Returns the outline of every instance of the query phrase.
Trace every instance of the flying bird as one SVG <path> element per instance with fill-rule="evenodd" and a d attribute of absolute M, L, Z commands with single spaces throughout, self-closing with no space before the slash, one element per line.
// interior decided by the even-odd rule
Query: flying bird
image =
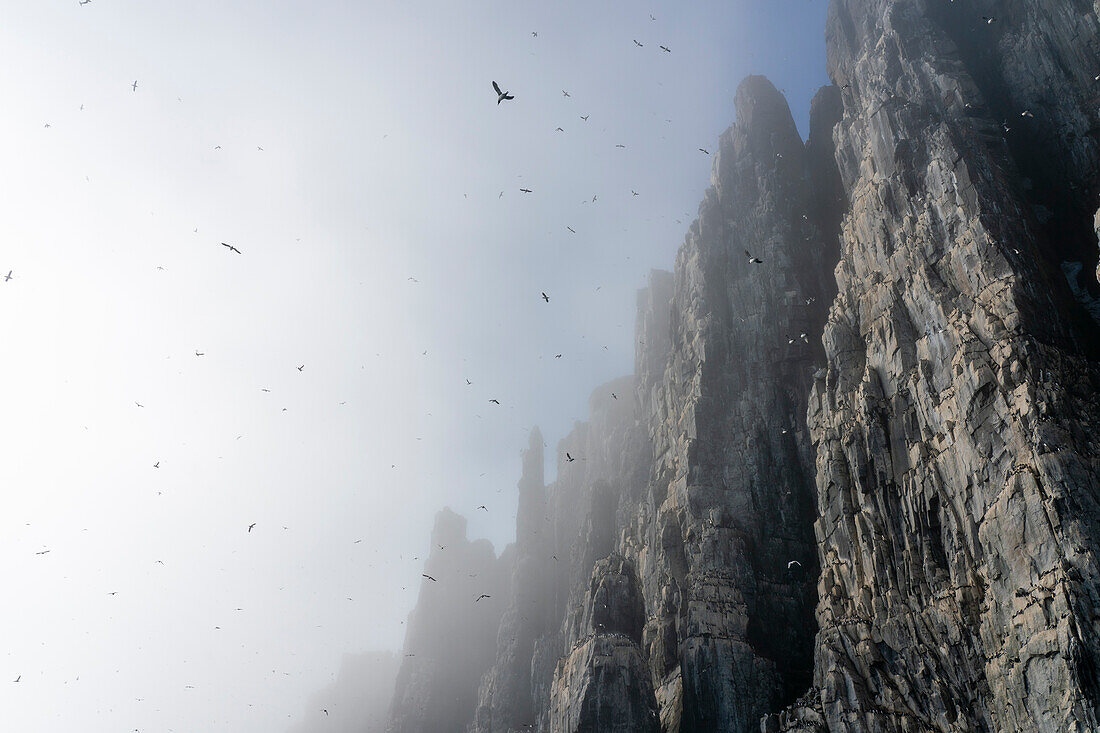
<path fill-rule="evenodd" d="M 502 101 L 515 99 L 510 93 L 511 92 L 502 91 L 497 82 L 493 80 L 492 85 L 498 96 L 497 104 L 499 105 Z"/>
<path fill-rule="evenodd" d="M 571 96 L 567 91 L 563 90 L 562 89 L 563 96 L 567 98 L 571 97 Z"/>
<path fill-rule="evenodd" d="M 139 81 L 135 80 L 132 85 L 132 88 L 135 93 L 138 86 L 138 82 Z"/>
<path fill-rule="evenodd" d="M 984 20 L 987 24 L 991 24 L 995 22 L 996 21 L 996 17 L 992 16 L 982 16 L 982 20 Z"/>
<path fill-rule="evenodd" d="M 12 682 L 16 683 L 20 682 L 21 678 L 21 674 L 17 676 L 17 678 Z M 87 4 L 85 3 L 80 3 L 83 4 Z M 90 2 L 90 0 L 87 1 Z"/>
<path fill-rule="evenodd" d="M 707 155 L 711 154 L 707 150 L 700 147 L 700 148 L 697 149 Z"/>
<path fill-rule="evenodd" d="M 557 131 L 563 131 L 565 130 L 561 127 L 557 127 L 556 130 Z"/>
<path fill-rule="evenodd" d="M 639 47 L 644 47 L 644 45 L 636 40 L 637 39 L 633 39 L 634 44 Z"/>
<path fill-rule="evenodd" d="M 198 357 L 204 356 L 205 355 L 204 352 L 200 352 L 197 350 L 196 349 L 195 354 Z"/>
<path fill-rule="evenodd" d="M 616 144 L 615 147 L 618 148 L 625 148 L 625 145 L 621 144 Z"/>
<path fill-rule="evenodd" d="M 1025 110 L 1021 113 L 1021 117 L 1034 118 L 1034 114 L 1029 110 Z"/>
<path fill-rule="evenodd" d="M 247 532 L 248 530 L 249 534 L 256 525 L 255 521 L 254 523 L 249 524 Z"/>
<path fill-rule="evenodd" d="M 481 594 L 476 600 L 475 598 L 475 603 L 483 599 L 487 598 L 491 598 L 491 596 L 487 594 Z"/>
<path fill-rule="evenodd" d="M 541 296 L 546 303 L 549 303 L 550 300 L 548 296 L 545 292 L 541 292 Z"/>
<path fill-rule="evenodd" d="M 483 510 L 487 511 L 487 507 L 485 505 L 481 505 L 476 508 L 477 509 Z"/>
<path fill-rule="evenodd" d="M 640 194 L 632 189 L 631 188 L 631 192 L 633 196 L 637 196 Z"/>
<path fill-rule="evenodd" d="M 437 582 L 435 578 L 430 576 L 431 575 L 423 574 L 421 576 L 433 582 Z"/>
<path fill-rule="evenodd" d="M 576 234 L 576 231 L 570 227 L 569 226 L 565 227 L 572 233 Z"/>
<path fill-rule="evenodd" d="M 562 354 L 556 354 L 554 358 L 558 359 L 562 358 Z"/>
<path fill-rule="evenodd" d="M 617 400 L 618 399 L 617 395 L 613 392 L 611 394 L 612 398 Z"/>
<path fill-rule="evenodd" d="M 671 50 L 665 46 L 662 45 L 658 47 L 660 48 L 660 49 L 666 52 L 671 53 Z"/>
<path fill-rule="evenodd" d="M 47 554 L 51 551 L 47 549 L 48 550 L 39 551 L 34 554 L 38 555 L 42 555 Z"/>
<path fill-rule="evenodd" d="M 489 402 L 492 403 L 499 405 L 500 405 L 500 402 L 496 399 L 490 399 Z"/>
<path fill-rule="evenodd" d="M 472 385 L 472 383 L 469 379 L 465 379 L 467 385 Z"/>
<path fill-rule="evenodd" d="M 569 454 L 571 453 L 566 452 L 566 456 L 567 462 L 573 462 L 576 460 Z"/>
<path fill-rule="evenodd" d="M 763 263 L 763 260 L 750 254 L 748 250 L 744 250 L 750 264 L 759 264 Z"/>
<path fill-rule="evenodd" d="M 537 37 L 538 35 L 538 33 L 536 32 L 531 32 L 532 37 Z"/>
<path fill-rule="evenodd" d="M 582 120 L 587 122 L 589 115 L 585 115 L 580 117 Z"/>
<path fill-rule="evenodd" d="M 305 364 L 296 367 L 299 372 L 302 372 L 304 369 Z"/>
<path fill-rule="evenodd" d="M 241 254 L 240 250 L 234 246 L 224 242 L 221 242 L 221 245 L 228 248 L 229 250 L 238 254 Z"/>
<path fill-rule="evenodd" d="M 12 270 L 9 270 L 9 272 L 5 277 L 5 282 L 10 281 L 12 278 Z"/>
<path fill-rule="evenodd" d="M 143 408 L 145 406 L 135 401 L 135 405 L 139 407 L 139 408 Z"/>
<path fill-rule="evenodd" d="M 520 191 L 526 193 L 531 193 L 534 192 L 530 189 L 525 188 L 521 188 Z"/>
<path fill-rule="evenodd" d="M 797 565 L 797 566 L 801 567 L 801 563 L 795 560 L 793 560 L 788 563 L 788 569 L 791 569 L 792 567 Z"/>
<path fill-rule="evenodd" d="M 158 468 L 159 470 L 159 461 L 157 461 L 153 466 L 154 468 Z"/>

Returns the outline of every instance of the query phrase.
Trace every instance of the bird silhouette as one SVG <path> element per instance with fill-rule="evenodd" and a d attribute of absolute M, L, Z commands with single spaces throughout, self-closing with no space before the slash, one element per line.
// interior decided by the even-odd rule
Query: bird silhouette
<path fill-rule="evenodd" d="M 132 85 L 132 89 L 135 93 L 138 86 L 138 82 L 139 81 L 135 80 Z"/>
<path fill-rule="evenodd" d="M 635 39 L 633 39 L 634 44 L 639 47 L 644 47 L 644 44 L 643 44 L 639 42 Z"/>
<path fill-rule="evenodd" d="M 499 105 L 501 101 L 511 100 L 515 98 L 509 93 L 511 92 L 503 91 L 495 80 L 492 83 L 493 89 L 497 92 L 498 96 L 497 104 Z"/>
<path fill-rule="evenodd" d="M 422 578 L 423 577 L 433 582 L 437 582 L 435 578 L 431 576 L 426 574 L 422 574 Z"/>
<path fill-rule="evenodd" d="M 476 600 L 475 598 L 475 603 L 483 599 L 487 598 L 491 598 L 491 596 L 487 594 L 481 594 Z"/>
<path fill-rule="evenodd" d="M 588 118 L 589 120 L 589 115 L 579 117 L 584 121 L 587 122 Z"/>
<path fill-rule="evenodd" d="M 563 90 L 562 89 L 563 96 L 567 98 L 568 98 L 571 96 L 567 91 Z"/>
<path fill-rule="evenodd" d="M 255 521 L 254 523 L 251 523 L 248 527 L 248 532 L 249 534 L 256 525 Z"/>
<path fill-rule="evenodd" d="M 241 251 L 234 246 L 224 242 L 221 242 L 221 245 L 229 249 L 229 250 L 238 254 L 241 254 Z"/>
<path fill-rule="evenodd" d="M 520 191 L 528 194 L 534 192 L 530 189 L 526 188 L 521 188 Z"/>
<path fill-rule="evenodd" d="M 576 232 L 572 227 L 566 226 L 567 230 L 574 234 L 576 234 Z"/>
<path fill-rule="evenodd" d="M 157 461 L 157 462 L 153 464 L 153 467 L 159 469 L 159 461 Z"/>
<path fill-rule="evenodd" d="M 748 250 L 744 250 L 750 264 L 760 264 L 764 262 L 759 258 L 755 257 L 748 252 Z"/>
<path fill-rule="evenodd" d="M 566 456 L 567 462 L 573 462 L 576 460 L 569 454 L 571 453 L 566 452 Z"/>
<path fill-rule="evenodd" d="M 305 364 L 296 367 L 299 372 L 302 372 L 304 369 Z"/>
<path fill-rule="evenodd" d="M 791 569 L 792 567 L 797 565 L 797 566 L 801 567 L 801 563 L 795 560 L 793 560 L 788 563 L 788 569 Z"/>
<path fill-rule="evenodd" d="M 475 508 L 478 509 L 487 511 L 487 507 L 485 505 L 482 505 Z"/>
<path fill-rule="evenodd" d="M 660 48 L 660 49 L 668 53 L 671 53 L 671 50 L 667 47 L 662 45 L 658 47 Z"/>
<path fill-rule="evenodd" d="M 707 150 L 700 147 L 700 148 L 697 149 L 707 155 L 711 154 Z"/>
<path fill-rule="evenodd" d="M 5 277 L 5 282 L 10 281 L 12 278 L 12 270 L 9 270 L 9 272 Z"/>
<path fill-rule="evenodd" d="M 489 402 L 492 403 L 499 405 L 500 405 L 500 402 L 496 399 L 490 399 Z"/>
<path fill-rule="evenodd" d="M 541 296 L 547 304 L 550 300 L 548 296 L 545 292 L 541 292 Z"/>

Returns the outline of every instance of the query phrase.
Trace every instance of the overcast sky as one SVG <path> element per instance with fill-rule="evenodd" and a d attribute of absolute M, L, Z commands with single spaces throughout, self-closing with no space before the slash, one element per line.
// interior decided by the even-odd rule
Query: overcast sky
<path fill-rule="evenodd" d="M 635 293 L 651 268 L 669 269 L 709 179 L 715 139 L 733 121 L 733 92 L 745 74 L 765 73 L 786 92 L 804 135 L 810 98 L 824 78 L 824 0 L 747 0 L 701 3 L 264 0 L 91 0 L 0 0 L 0 276 L 0 366 L 0 578 L 4 578 L 0 703 L 5 729 L 24 732 L 215 731 L 270 733 L 317 715 L 305 702 L 333 679 L 345 654 L 400 649 L 435 511 L 446 504 L 469 518 L 471 536 L 490 538 L 499 551 L 513 536 L 519 453 L 535 423 L 552 447 L 585 414 L 592 389 L 632 370 Z M 497 106 L 492 79 L 516 97 Z"/>

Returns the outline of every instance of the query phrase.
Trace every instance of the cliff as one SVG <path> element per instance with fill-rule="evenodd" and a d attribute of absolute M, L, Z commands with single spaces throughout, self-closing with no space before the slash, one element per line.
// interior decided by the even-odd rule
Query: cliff
<path fill-rule="evenodd" d="M 1026 3 L 974 0 L 832 0 L 827 31 L 830 85 L 812 103 L 809 141 L 801 141 L 783 96 L 763 77 L 746 78 L 736 94 L 737 121 L 719 140 L 709 187 L 670 273 L 655 272 L 639 295 L 634 375 L 597 388 L 590 401 L 591 416 L 556 446 L 557 480 L 545 484 L 542 439 L 535 430 L 523 463 L 516 545 L 499 561 L 511 574 L 489 655 L 466 668 L 483 674 L 459 719 L 478 733 L 525 731 L 1100 731 L 1100 388 L 1100 286 L 1096 282 L 1100 139 L 1100 5 L 1078 0 Z"/>

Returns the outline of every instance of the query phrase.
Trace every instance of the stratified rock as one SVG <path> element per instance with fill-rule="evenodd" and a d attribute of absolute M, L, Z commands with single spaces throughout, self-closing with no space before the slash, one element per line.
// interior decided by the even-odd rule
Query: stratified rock
<path fill-rule="evenodd" d="M 464 731 L 474 715 L 480 675 L 489 668 L 495 655 L 497 631 L 509 589 L 507 558 L 498 561 L 488 540 L 469 542 L 466 537 L 466 519 L 445 508 L 437 516 L 431 539 L 432 548 L 423 572 L 436 580 L 422 579 L 418 602 L 408 622 L 401 666 L 398 673 L 388 729 L 391 733 L 440 733 Z M 486 593 L 490 598 L 476 599 Z"/>
<path fill-rule="evenodd" d="M 1096 244 L 1091 224 L 1098 181 L 1094 76 L 1099 62 L 1097 7 L 1088 3 L 927 2 L 923 0 L 836 0 L 829 17 L 829 72 L 844 91 L 845 114 L 835 133 L 837 156 L 851 208 L 843 223 L 837 295 L 823 336 L 829 367 L 818 375 L 807 414 L 817 451 L 818 537 L 821 559 L 814 696 L 764 723 L 764 730 L 895 731 L 1092 731 L 1100 727 L 1100 597 L 1097 570 L 1100 517 L 1098 332 L 1080 293 L 1092 294 Z"/>
<path fill-rule="evenodd" d="M 658 731 L 657 707 L 648 667 L 640 643 L 645 614 L 640 584 L 632 563 L 615 554 L 602 560 L 593 568 L 590 586 L 584 601 L 583 628 L 586 634 L 557 666 L 550 706 L 550 730 L 565 733 L 637 733 Z"/>

